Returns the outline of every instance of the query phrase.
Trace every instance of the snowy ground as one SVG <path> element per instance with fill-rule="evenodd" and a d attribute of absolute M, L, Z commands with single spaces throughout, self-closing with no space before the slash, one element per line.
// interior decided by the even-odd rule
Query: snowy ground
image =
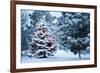
<path fill-rule="evenodd" d="M 89 58 L 89 54 L 84 55 L 80 55 L 82 56 L 82 59 L 81 58 L 80 60 L 78 55 L 75 55 L 69 51 L 66 52 L 62 50 L 57 50 L 57 52 L 53 55 L 55 56 L 50 56 L 47 58 L 37 58 L 33 57 L 31 58 L 27 56 L 23 56 L 22 59 L 22 63 L 30 63 L 34 62 L 32 63 L 41 62 L 46 62 L 59 61 L 67 61 L 71 60 L 69 61 L 81 60 L 88 60 Z"/>

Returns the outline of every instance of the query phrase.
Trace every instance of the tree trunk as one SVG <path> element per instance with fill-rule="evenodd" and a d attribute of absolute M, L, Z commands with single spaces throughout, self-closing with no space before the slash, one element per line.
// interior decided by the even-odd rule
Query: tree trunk
<path fill-rule="evenodd" d="M 43 56 L 43 58 L 47 58 L 46 53 L 46 51 L 44 51 Z"/>
<path fill-rule="evenodd" d="M 79 49 L 79 59 L 81 59 L 81 51 Z"/>

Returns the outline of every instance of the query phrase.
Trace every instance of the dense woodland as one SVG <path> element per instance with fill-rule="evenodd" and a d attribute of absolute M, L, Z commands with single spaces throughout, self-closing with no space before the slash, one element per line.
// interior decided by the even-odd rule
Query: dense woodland
<path fill-rule="evenodd" d="M 89 13 L 73 12 L 54 11 L 50 11 L 34 10 L 21 10 L 21 50 L 23 51 L 27 50 L 31 52 L 31 54 L 35 54 L 37 58 L 38 57 L 42 57 L 44 58 L 50 56 L 48 55 L 52 55 L 53 56 L 57 49 L 58 50 L 63 50 L 67 52 L 69 49 L 74 55 L 78 54 L 80 59 L 82 58 L 81 55 L 82 54 L 89 54 L 90 52 L 90 15 Z M 51 41 L 52 46 L 49 47 L 48 48 L 48 44 Z M 46 35 L 43 31 L 46 31 L 47 33 Z M 50 47 L 52 47 L 52 49 L 53 50 L 48 50 L 51 49 Z M 38 34 L 42 33 L 41 34 L 41 35 Z M 49 42 L 48 41 L 49 38 Z M 53 40 L 50 40 L 51 39 Z M 41 56 L 38 56 L 39 55 Z"/>

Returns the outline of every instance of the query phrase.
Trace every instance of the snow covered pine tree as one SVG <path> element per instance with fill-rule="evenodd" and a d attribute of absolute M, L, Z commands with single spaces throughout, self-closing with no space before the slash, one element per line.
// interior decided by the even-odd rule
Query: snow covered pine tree
<path fill-rule="evenodd" d="M 35 33 L 35 36 L 30 44 L 32 48 L 31 49 L 31 53 L 34 54 L 35 57 L 40 58 L 45 58 L 49 56 L 53 56 L 53 54 L 56 50 L 56 48 L 54 44 L 54 39 L 51 34 L 48 30 L 48 28 L 43 24 L 41 24 L 37 26 L 37 29 Z"/>

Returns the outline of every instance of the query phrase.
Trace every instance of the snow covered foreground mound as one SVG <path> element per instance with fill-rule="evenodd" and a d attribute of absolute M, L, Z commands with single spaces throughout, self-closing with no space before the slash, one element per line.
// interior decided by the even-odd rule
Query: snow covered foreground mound
<path fill-rule="evenodd" d="M 64 50 L 57 50 L 54 55 L 55 56 L 50 56 L 46 58 L 38 58 L 34 57 L 22 56 L 22 63 L 30 63 L 34 62 L 32 63 L 36 62 L 34 63 L 38 62 L 36 63 L 43 62 L 47 62 L 60 61 L 70 61 L 79 60 L 88 60 L 89 58 L 89 54 L 83 55 L 82 54 L 82 59 L 79 59 L 79 56 L 78 55 L 74 55 L 73 53 L 69 51 L 65 52 Z"/>

